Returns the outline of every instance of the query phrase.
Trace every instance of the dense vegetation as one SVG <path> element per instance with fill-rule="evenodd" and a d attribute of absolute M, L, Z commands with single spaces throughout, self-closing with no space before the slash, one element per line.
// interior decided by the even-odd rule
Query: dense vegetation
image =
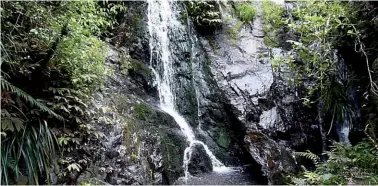
<path fill-rule="evenodd" d="M 377 184 L 377 147 L 376 136 L 377 132 L 376 125 L 377 117 L 375 113 L 377 109 L 377 73 L 371 69 L 376 69 L 377 57 L 377 43 L 373 38 L 377 38 L 377 5 L 371 2 L 352 2 L 307 1 L 303 2 L 296 2 L 286 16 L 281 9 L 275 13 L 266 1 L 263 7 L 265 23 L 270 23 L 265 28 L 270 41 L 265 40 L 266 44 L 275 47 L 280 39 L 278 35 L 283 32 L 291 37 L 288 41 L 291 45 L 289 49 L 291 55 L 273 59 L 273 66 L 288 66 L 296 75 L 290 80 L 297 85 L 305 85 L 308 90 L 307 96 L 303 98 L 305 104 L 311 107 L 320 105 L 325 115 L 328 134 L 337 127 L 347 126 L 355 130 L 364 131 L 367 142 L 358 142 L 362 139 L 355 140 L 358 144 L 351 146 L 336 143 L 326 155 L 327 161 L 322 162 L 310 153 L 299 153 L 298 155 L 309 157 L 315 161 L 316 171 L 305 171 L 301 178 L 292 178 L 296 184 L 345 184 L 356 183 Z M 364 97 L 360 105 L 364 105 L 360 113 L 355 104 L 358 96 Z M 352 92 L 358 88 L 361 93 Z M 360 114 L 362 121 L 356 119 Z"/>
<path fill-rule="evenodd" d="M 104 64 L 107 46 L 101 39 L 115 22 L 115 18 L 124 8 L 118 4 L 88 1 L 77 1 L 73 2 L 1 2 L 2 25 L 1 48 L 1 124 L 2 129 L 1 158 L 1 184 L 13 184 L 25 177 L 27 181 L 20 183 L 27 184 L 49 183 L 48 176 L 51 162 L 65 157 L 56 157 L 58 148 L 63 147 L 60 154 L 71 150 L 88 135 L 92 135 L 96 133 L 88 123 L 88 119 L 91 114 L 85 111 L 92 92 L 100 87 L 107 74 Z M 67 170 L 61 170 L 62 174 L 80 168 L 80 165 L 70 162 L 66 162 Z M 51 129 L 53 127 L 65 129 L 57 138 Z"/>
<path fill-rule="evenodd" d="M 58 172 L 63 177 L 74 171 L 79 171 L 87 163 L 85 159 L 69 159 L 65 155 L 81 147 L 79 145 L 101 135 L 89 122 L 95 117 L 94 113 L 86 111 L 93 92 L 100 89 L 110 72 L 106 70 L 105 59 L 108 45 L 104 41 L 108 34 L 108 30 L 117 24 L 116 18 L 126 11 L 121 2 L 115 3 L 87 1 L 57 2 L 1 2 L 2 31 L 1 36 L 1 75 L 0 79 L 1 91 L 1 184 L 48 184 L 50 168 L 54 162 L 65 168 Z M 308 158 L 314 161 L 314 169 L 304 169 L 299 175 L 290 175 L 290 183 L 299 184 L 378 184 L 378 147 L 377 143 L 378 103 L 378 20 L 378 4 L 371 2 L 305 1 L 296 3 L 288 10 L 272 2 L 263 0 L 262 4 L 264 28 L 264 43 L 271 47 L 281 47 L 283 43 L 289 43 L 289 55 L 270 60 L 277 71 L 281 67 L 289 67 L 295 76 L 290 80 L 292 84 L 306 87 L 308 91 L 306 96 L 302 98 L 305 104 L 310 107 L 320 106 L 325 116 L 327 135 L 337 127 L 347 124 L 351 129 L 364 134 L 354 140 L 353 146 L 335 142 L 325 155 L 318 155 L 308 152 L 296 152 L 296 158 Z M 190 17 L 200 32 L 207 33 L 221 28 L 223 24 L 220 5 L 214 1 L 186 1 L 187 11 L 185 15 Z M 236 17 L 240 20 L 227 30 L 230 37 L 236 41 L 238 32 L 241 26 L 249 24 L 255 19 L 257 12 L 255 5 L 249 1 L 233 3 Z M 135 106 L 136 118 L 144 118 L 150 114 L 156 114 L 141 103 Z M 357 113 L 353 95 L 360 98 L 359 104 L 361 108 Z"/>
<path fill-rule="evenodd" d="M 316 167 L 315 171 L 306 170 L 295 177 L 291 177 L 291 183 L 299 185 L 304 185 L 308 184 L 315 185 L 335 185 L 358 184 L 356 185 L 367 184 L 378 184 L 378 149 L 374 148 L 370 143 L 362 142 L 352 147 L 348 146 L 344 143 L 334 143 L 331 151 L 325 153 L 329 159 L 325 162 L 321 162 L 318 156 L 309 152 L 304 153 L 300 152 L 294 154 L 299 158 L 306 158 L 311 159 Z"/>
<path fill-rule="evenodd" d="M 273 2 L 268 0 L 264 0 L 263 2 L 262 0 L 263 18 L 264 28 L 264 43 L 268 46 L 272 47 L 276 47 L 279 45 L 278 36 L 279 32 L 280 32 L 284 25 L 284 20 L 282 19 L 284 12 L 284 8 L 281 6 Z"/>
<path fill-rule="evenodd" d="M 193 20 L 194 24 L 199 31 L 203 33 L 210 33 L 216 29 L 221 27 L 222 25 L 222 21 L 221 14 L 219 9 L 219 5 L 214 1 L 188 1 L 186 2 L 187 6 L 187 11 L 192 20 Z"/>
<path fill-rule="evenodd" d="M 254 19 L 256 15 L 256 11 L 257 11 L 254 5 L 253 6 L 253 2 L 247 1 L 243 2 L 243 1 L 241 2 L 235 2 L 234 7 L 235 5 L 235 11 L 238 18 L 245 23 L 251 23 Z"/>

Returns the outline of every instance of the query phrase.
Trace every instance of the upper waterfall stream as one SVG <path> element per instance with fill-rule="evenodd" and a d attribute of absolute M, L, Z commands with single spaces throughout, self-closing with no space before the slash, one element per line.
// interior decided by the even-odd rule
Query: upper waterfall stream
<path fill-rule="evenodd" d="M 203 146 L 207 154 L 211 159 L 214 171 L 228 170 L 213 154 L 206 144 L 196 139 L 193 131 L 185 119 L 180 115 L 176 109 L 175 98 L 173 91 L 174 91 L 172 86 L 174 82 L 173 78 L 175 71 L 173 68 L 173 61 L 171 56 L 170 39 L 170 31 L 176 24 L 180 24 L 176 18 L 172 9 L 172 4 L 167 0 L 158 1 L 148 0 L 148 25 L 150 36 L 151 63 L 150 66 L 155 75 L 160 101 L 160 105 L 161 109 L 173 117 L 177 124 L 180 126 L 181 130 L 185 135 L 189 144 L 184 153 L 184 161 L 183 163 L 186 179 L 190 174 L 188 170 L 188 166 L 194 145 L 199 144 Z M 154 57 L 157 62 L 156 68 L 153 66 L 152 61 Z"/>

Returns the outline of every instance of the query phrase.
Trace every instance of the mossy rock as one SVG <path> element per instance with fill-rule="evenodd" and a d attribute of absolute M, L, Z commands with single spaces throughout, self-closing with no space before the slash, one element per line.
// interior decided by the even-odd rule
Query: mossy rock
<path fill-rule="evenodd" d="M 156 111 L 150 108 L 145 104 L 136 104 L 134 108 L 134 113 L 136 117 L 137 118 L 142 120 L 146 120 L 150 117 L 156 115 Z"/>
<path fill-rule="evenodd" d="M 145 89 L 150 89 L 149 84 L 151 84 L 153 80 L 154 79 L 152 70 L 146 65 L 143 63 L 135 59 L 130 58 L 130 66 L 128 70 L 129 75 L 135 80 L 139 83 L 142 84 Z"/>
<path fill-rule="evenodd" d="M 229 134 L 227 134 L 227 132 L 223 130 L 222 130 L 218 132 L 216 136 L 216 143 L 220 146 L 224 148 L 228 148 L 230 144 L 231 140 L 229 136 Z"/>
<path fill-rule="evenodd" d="M 184 175 L 183 164 L 183 157 L 187 142 L 185 137 L 180 135 L 177 131 L 169 129 L 161 129 L 159 131 L 162 142 L 163 155 L 164 157 L 163 162 L 165 182 L 165 183 L 162 184 L 172 184 L 180 177 Z"/>
<path fill-rule="evenodd" d="M 144 130 L 157 132 L 160 140 L 161 140 L 161 146 L 159 147 L 162 151 L 163 161 L 163 170 L 161 170 L 163 174 L 163 184 L 172 184 L 180 177 L 184 175 L 183 164 L 183 155 L 184 151 L 188 144 L 187 143 L 186 138 L 173 118 L 168 114 L 150 105 L 144 103 L 134 104 L 135 127 L 137 128 L 134 130 Z"/>

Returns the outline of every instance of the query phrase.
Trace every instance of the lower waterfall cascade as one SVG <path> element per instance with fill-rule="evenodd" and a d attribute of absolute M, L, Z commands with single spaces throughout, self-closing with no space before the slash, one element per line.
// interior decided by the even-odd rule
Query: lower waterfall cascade
<path fill-rule="evenodd" d="M 184 150 L 184 160 L 183 165 L 186 179 L 190 176 L 188 169 L 188 165 L 191 155 L 193 145 L 199 144 L 203 146 L 212 163 L 214 171 L 225 171 L 229 170 L 224 164 L 217 159 L 206 144 L 196 139 L 192 129 L 185 119 L 177 111 L 175 107 L 175 99 L 172 87 L 174 71 L 172 67 L 171 51 L 170 50 L 169 30 L 177 21 L 172 12 L 170 1 L 166 0 L 159 1 L 149 0 L 148 3 L 148 25 L 150 37 L 151 61 L 153 56 L 157 58 L 158 64 L 161 69 L 160 71 L 151 66 L 151 68 L 155 75 L 160 101 L 160 106 L 162 110 L 171 115 L 180 127 L 182 132 L 184 133 L 190 145 Z"/>

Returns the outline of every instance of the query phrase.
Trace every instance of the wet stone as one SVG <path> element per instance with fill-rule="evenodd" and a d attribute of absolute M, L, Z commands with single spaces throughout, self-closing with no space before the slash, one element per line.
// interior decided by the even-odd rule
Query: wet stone
<path fill-rule="evenodd" d="M 210 158 L 207 154 L 204 147 L 202 145 L 198 144 L 197 144 L 192 147 L 192 150 L 188 166 L 188 170 L 190 174 L 195 175 L 202 173 L 206 173 L 211 172 L 213 168 L 212 163 Z"/>

